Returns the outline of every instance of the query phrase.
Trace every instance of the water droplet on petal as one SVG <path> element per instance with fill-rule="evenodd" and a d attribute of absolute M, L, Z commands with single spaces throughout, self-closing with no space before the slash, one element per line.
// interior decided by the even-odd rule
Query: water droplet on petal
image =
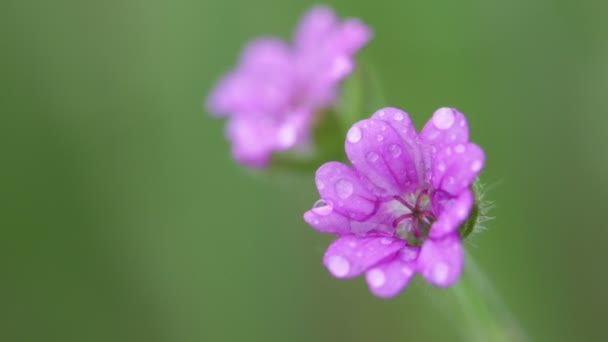
<path fill-rule="evenodd" d="M 385 115 L 385 112 L 382 110 L 379 111 L 379 116 L 382 117 L 386 116 Z"/>
<path fill-rule="evenodd" d="M 343 277 L 348 274 L 350 269 L 350 265 L 348 260 L 342 256 L 338 255 L 334 255 L 329 258 L 327 267 L 334 276 L 339 277 Z"/>
<path fill-rule="evenodd" d="M 382 287 L 386 282 L 386 278 L 385 274 L 382 270 L 375 268 L 367 272 L 366 277 L 371 287 L 378 288 L 378 287 Z"/>
<path fill-rule="evenodd" d="M 444 284 L 447 279 L 449 275 L 449 268 L 447 264 L 443 262 L 439 262 L 432 266 L 431 275 L 431 276 L 435 283 L 440 284 Z"/>
<path fill-rule="evenodd" d="M 325 183 L 320 180 L 316 180 L 316 183 L 318 190 L 323 190 L 325 187 Z"/>
<path fill-rule="evenodd" d="M 312 211 L 316 214 L 323 216 L 327 216 L 328 215 L 333 211 L 333 207 L 331 203 L 331 202 L 320 199 L 313 205 Z"/>
<path fill-rule="evenodd" d="M 468 213 L 467 208 L 461 205 L 459 205 L 456 209 L 456 215 L 458 219 L 464 220 L 466 217 Z"/>
<path fill-rule="evenodd" d="M 445 107 L 437 110 L 434 114 L 432 120 L 436 128 L 443 130 L 450 128 L 453 124 L 455 119 L 452 109 Z"/>
<path fill-rule="evenodd" d="M 413 247 L 404 247 L 401 251 L 401 259 L 406 262 L 410 262 L 415 260 L 417 258 L 418 254 L 418 249 Z"/>
<path fill-rule="evenodd" d="M 476 172 L 478 172 L 482 167 L 482 162 L 479 160 L 475 160 L 471 165 L 471 171 Z"/>
<path fill-rule="evenodd" d="M 349 247 L 351 248 L 355 248 L 357 245 L 358 244 L 354 241 L 350 241 L 349 243 Z"/>
<path fill-rule="evenodd" d="M 335 186 L 335 190 L 338 196 L 343 199 L 346 199 L 350 197 L 354 190 L 353 184 L 349 181 L 345 179 L 342 179 L 337 182 Z"/>
<path fill-rule="evenodd" d="M 401 148 L 397 145 L 394 144 L 389 146 L 389 151 L 391 155 L 393 158 L 397 158 L 401 155 L 402 151 Z"/>
<path fill-rule="evenodd" d="M 400 121 L 404 119 L 404 115 L 400 112 L 395 112 L 394 116 L 394 120 L 399 121 Z"/>
<path fill-rule="evenodd" d="M 446 165 L 442 162 L 440 163 L 439 163 L 437 167 L 440 172 L 444 172 L 446 169 Z"/>
<path fill-rule="evenodd" d="M 387 237 L 385 237 L 380 240 L 380 242 L 381 244 L 386 245 L 390 245 L 393 241 L 393 240 Z"/>
<path fill-rule="evenodd" d="M 377 137 L 377 141 L 380 142 L 384 140 L 384 136 L 380 134 L 378 134 Z"/>
<path fill-rule="evenodd" d="M 354 126 L 350 128 L 347 134 L 347 140 L 351 143 L 356 143 L 360 141 L 362 136 L 362 132 L 360 128 L 356 126 Z"/>
<path fill-rule="evenodd" d="M 367 160 L 372 163 L 377 161 L 379 159 L 379 155 L 375 152 L 369 152 L 367 155 Z"/>
<path fill-rule="evenodd" d="M 466 148 L 463 144 L 459 144 L 455 146 L 454 149 L 456 153 L 460 154 L 465 152 Z"/>

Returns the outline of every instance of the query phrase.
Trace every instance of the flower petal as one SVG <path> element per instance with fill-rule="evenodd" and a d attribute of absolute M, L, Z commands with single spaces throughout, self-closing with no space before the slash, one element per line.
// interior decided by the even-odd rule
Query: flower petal
<path fill-rule="evenodd" d="M 417 183 L 417 172 L 413 161 L 402 140 L 393 127 L 383 120 L 367 119 L 355 123 L 348 132 L 345 144 L 345 151 L 354 168 L 376 186 L 375 192 L 382 196 L 391 196 L 414 190 Z"/>
<path fill-rule="evenodd" d="M 454 108 L 443 107 L 436 110 L 430 120 L 426 123 L 421 132 L 420 137 L 426 143 L 434 146 L 438 149 L 446 145 L 468 142 L 469 137 L 468 126 L 465 116 Z"/>
<path fill-rule="evenodd" d="M 338 34 L 339 38 L 338 42 L 341 46 L 341 50 L 348 54 L 352 54 L 364 46 L 370 39 L 372 34 L 369 28 L 359 20 L 354 18 L 345 19 L 340 26 Z"/>
<path fill-rule="evenodd" d="M 391 260 L 380 264 L 370 269 L 366 273 L 366 280 L 368 287 L 373 294 L 379 297 L 387 298 L 392 297 L 401 291 L 407 284 L 414 274 L 416 265 L 410 260 L 404 260 L 400 255 Z"/>
<path fill-rule="evenodd" d="M 366 271 L 380 262 L 395 255 L 399 250 L 405 246 L 405 241 L 388 236 L 375 236 L 361 237 L 353 235 L 344 235 L 335 240 L 328 248 L 323 259 L 324 264 L 332 275 L 338 278 L 349 278 L 354 277 Z"/>
<path fill-rule="evenodd" d="M 464 189 L 468 188 L 472 183 L 482 168 L 485 162 L 485 157 L 482 149 L 477 145 L 473 143 L 465 143 L 445 146 L 435 154 L 433 166 L 432 183 L 435 189 L 441 189 L 453 195 L 457 195 Z"/>
<path fill-rule="evenodd" d="M 434 211 L 439 213 L 438 219 L 432 224 L 430 232 L 430 237 L 434 239 L 442 237 L 455 231 L 468 217 L 472 208 L 474 201 L 474 197 L 472 191 L 468 189 L 464 189 L 458 197 L 445 200 L 439 200 L 440 195 L 437 195 L 433 200 Z"/>
<path fill-rule="evenodd" d="M 460 239 L 456 233 L 439 240 L 427 239 L 422 246 L 417 263 L 418 269 L 426 280 L 436 286 L 444 287 L 452 285 L 458 278 L 462 270 L 463 258 L 463 253 Z"/>
<path fill-rule="evenodd" d="M 426 171 L 425 169 L 425 165 L 430 165 L 430 162 L 424 162 L 424 152 L 420 143 L 420 139 L 413 124 L 408 114 L 400 109 L 392 107 L 385 107 L 375 112 L 371 118 L 385 121 L 398 133 L 401 138 L 401 141 L 409 158 L 406 167 L 408 170 L 415 170 L 417 176 L 417 180 L 419 184 L 423 182 L 423 177 Z"/>
<path fill-rule="evenodd" d="M 232 144 L 232 153 L 234 158 L 238 161 L 252 167 L 262 167 L 266 165 L 269 159 L 271 151 L 275 143 L 276 129 L 273 122 L 267 118 L 258 118 L 241 115 L 231 117 L 226 127 L 227 129 L 226 133 Z"/>
<path fill-rule="evenodd" d="M 339 162 L 329 162 L 324 164 L 317 170 L 315 179 L 319 193 L 322 199 L 329 203 L 334 210 L 349 218 L 359 220 L 363 220 L 373 214 L 376 208 L 375 196 L 370 192 L 354 170 L 346 165 Z"/>
<path fill-rule="evenodd" d="M 337 19 L 332 9 L 326 6 L 318 5 L 307 11 L 301 18 L 295 33 L 294 42 L 297 49 L 313 49 L 319 46 L 319 41 L 322 41 L 330 35 L 337 25 Z"/>
<path fill-rule="evenodd" d="M 335 234 L 347 234 L 351 233 L 350 220 L 341 214 L 334 211 L 332 207 L 326 205 L 324 206 L 316 204 L 323 200 L 319 200 L 311 210 L 307 211 L 304 215 L 304 220 L 315 229 L 321 232 Z"/>

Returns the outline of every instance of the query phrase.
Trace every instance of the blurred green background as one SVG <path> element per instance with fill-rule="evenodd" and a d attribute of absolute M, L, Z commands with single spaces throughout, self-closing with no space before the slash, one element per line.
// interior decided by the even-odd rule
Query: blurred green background
<path fill-rule="evenodd" d="M 201 105 L 213 82 L 233 65 L 244 42 L 259 34 L 275 34 L 288 39 L 301 13 L 314 3 L 306 1 L 155 1 L 129 0 L 56 2 L 4 0 L 0 6 L 2 47 L 1 186 L 2 199 L 0 257 L 0 341 L 359 341 L 458 340 L 455 327 L 460 318 L 443 316 L 430 303 L 429 296 L 442 296 L 446 290 L 433 288 L 417 278 L 402 294 L 389 301 L 372 297 L 361 278 L 349 281 L 333 280 L 320 263 L 330 237 L 313 231 L 301 219 L 301 214 L 317 199 L 312 176 L 271 178 L 242 169 L 232 161 L 223 134 L 224 121 L 208 118 Z M 473 140 L 485 148 L 487 159 L 483 181 L 495 185 L 488 197 L 497 203 L 489 229 L 466 244 L 534 341 L 606 340 L 606 268 L 608 176 L 606 90 L 608 86 L 607 1 L 349 1 L 330 1 L 340 16 L 357 16 L 373 28 L 376 36 L 360 55 L 375 64 L 389 104 L 407 110 L 419 128 L 439 106 L 453 106 L 468 115 Z"/>

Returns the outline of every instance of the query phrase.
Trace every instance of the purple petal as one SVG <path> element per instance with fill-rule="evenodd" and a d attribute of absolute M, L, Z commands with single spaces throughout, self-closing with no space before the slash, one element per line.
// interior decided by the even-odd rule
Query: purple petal
<path fill-rule="evenodd" d="M 339 43 L 342 49 L 341 50 L 348 54 L 352 54 L 364 46 L 370 39 L 372 34 L 369 28 L 359 20 L 354 18 L 350 18 L 343 21 L 338 33 L 339 39 Z"/>
<path fill-rule="evenodd" d="M 463 258 L 463 253 L 461 243 L 457 234 L 453 234 L 439 240 L 427 239 L 423 245 L 417 263 L 418 269 L 426 280 L 436 286 L 444 287 L 452 285 L 458 278 L 462 270 Z"/>
<path fill-rule="evenodd" d="M 440 238 L 455 231 L 466 219 L 468 217 L 474 202 L 474 197 L 472 191 L 468 189 L 464 189 L 458 197 L 445 200 L 444 201 L 436 200 L 439 196 L 435 197 L 433 200 L 434 211 L 440 213 L 437 220 L 432 224 L 430 232 L 430 237 L 434 239 Z"/>
<path fill-rule="evenodd" d="M 405 246 L 405 241 L 386 236 L 359 237 L 354 235 L 344 235 L 335 240 L 328 248 L 323 258 L 323 262 L 333 276 L 340 278 L 348 278 L 357 276 L 382 261 L 395 255 L 399 250 Z"/>
<path fill-rule="evenodd" d="M 346 153 L 354 168 L 378 188 L 377 193 L 384 196 L 394 195 L 415 189 L 417 182 L 417 175 L 415 165 L 400 137 L 394 129 L 385 120 L 367 119 L 356 123 L 348 130 L 345 146 Z"/>
<path fill-rule="evenodd" d="M 405 260 L 400 256 L 398 256 L 392 260 L 379 264 L 366 272 L 366 282 L 371 292 L 376 296 L 386 298 L 392 297 L 398 293 L 404 288 L 415 273 L 415 264 L 410 260 Z"/>
<path fill-rule="evenodd" d="M 444 107 L 436 110 L 430 120 L 426 123 L 421 132 L 420 137 L 426 143 L 434 146 L 438 149 L 446 145 L 448 145 L 468 142 L 469 135 L 468 130 L 468 125 L 465 116 L 453 108 Z"/>
<path fill-rule="evenodd" d="M 319 199 L 315 204 L 311 210 L 307 211 L 304 215 L 304 220 L 315 229 L 321 232 L 335 234 L 346 234 L 351 233 L 350 220 L 341 214 L 334 211 L 332 204 Z"/>
<path fill-rule="evenodd" d="M 350 218 L 358 220 L 363 220 L 371 215 L 376 208 L 375 197 L 366 187 L 353 169 L 344 164 L 337 162 L 329 162 L 324 164 L 317 170 L 315 179 L 320 196 L 323 200 L 330 202 L 334 210 Z"/>
<path fill-rule="evenodd" d="M 435 154 L 433 166 L 432 183 L 435 189 L 441 189 L 453 195 L 457 195 L 464 189 L 468 188 L 472 183 L 482 168 L 485 162 L 485 157 L 482 149 L 477 145 L 473 143 L 464 143 L 460 144 L 445 146 Z"/>
<path fill-rule="evenodd" d="M 422 178 L 425 173 L 425 163 L 421 144 L 416 129 L 412 123 L 408 114 L 400 109 L 392 107 L 385 107 L 375 112 L 372 116 L 373 119 L 383 120 L 392 126 L 392 127 L 399 135 L 404 148 L 409 158 L 407 166 L 409 172 L 416 172 L 418 183 L 422 183 Z"/>
<path fill-rule="evenodd" d="M 297 49 L 306 49 L 318 47 L 319 42 L 327 38 L 335 28 L 337 24 L 337 19 L 332 9 L 326 6 L 319 5 L 312 8 L 304 14 L 299 23 L 295 33 L 294 42 Z"/>
<path fill-rule="evenodd" d="M 262 167 L 266 165 L 269 159 L 271 150 L 275 144 L 276 138 L 276 128 L 273 121 L 266 118 L 259 118 L 247 116 L 233 116 L 227 125 L 227 134 L 232 143 L 232 153 L 234 158 L 238 161 L 252 167 Z"/>

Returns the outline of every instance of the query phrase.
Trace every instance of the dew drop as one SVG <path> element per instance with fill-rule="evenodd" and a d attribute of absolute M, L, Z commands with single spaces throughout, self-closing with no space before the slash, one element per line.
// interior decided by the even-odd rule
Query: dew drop
<path fill-rule="evenodd" d="M 316 180 L 316 183 L 318 190 L 323 190 L 325 187 L 325 183 L 320 180 Z"/>
<path fill-rule="evenodd" d="M 444 284 L 446 281 L 449 275 L 449 268 L 447 264 L 443 262 L 437 262 L 432 268 L 431 272 L 431 276 L 435 283 L 440 284 Z"/>
<path fill-rule="evenodd" d="M 437 167 L 440 172 L 444 172 L 446 169 L 446 165 L 442 162 L 440 163 L 439 163 Z"/>
<path fill-rule="evenodd" d="M 390 245 L 393 241 L 393 240 L 387 237 L 385 237 L 381 239 L 380 242 L 383 245 Z"/>
<path fill-rule="evenodd" d="M 349 181 L 345 179 L 342 179 L 337 182 L 335 186 L 335 190 L 338 196 L 343 199 L 346 199 L 350 197 L 354 190 L 353 184 Z"/>
<path fill-rule="evenodd" d="M 367 155 L 367 160 L 372 163 L 376 162 L 379 158 L 379 155 L 375 152 L 369 152 Z"/>
<path fill-rule="evenodd" d="M 350 128 L 347 134 L 347 140 L 351 143 L 356 143 L 360 141 L 362 136 L 362 132 L 360 128 L 356 126 L 354 126 Z"/>
<path fill-rule="evenodd" d="M 377 141 L 380 142 L 384 140 L 384 136 L 380 134 L 378 134 L 377 137 Z"/>
<path fill-rule="evenodd" d="M 437 110 L 434 114 L 432 120 L 436 128 L 443 130 L 450 128 L 454 122 L 454 115 L 452 109 L 445 107 Z"/>
<path fill-rule="evenodd" d="M 349 273 L 350 267 L 348 260 L 343 257 L 339 255 L 334 255 L 329 258 L 327 266 L 331 273 L 337 277 L 344 277 Z"/>
<path fill-rule="evenodd" d="M 375 288 L 382 287 L 386 282 L 386 278 L 385 273 L 381 270 L 376 268 L 371 270 L 366 274 L 367 281 L 369 282 L 370 286 Z"/>
<path fill-rule="evenodd" d="M 401 148 L 397 145 L 394 144 L 389 146 L 389 151 L 391 155 L 393 158 L 397 158 L 401 155 L 402 151 Z"/>
<path fill-rule="evenodd" d="M 410 262 L 415 260 L 417 258 L 418 254 L 418 249 L 413 247 L 404 247 L 401 251 L 401 259 L 406 262 Z"/>
<path fill-rule="evenodd" d="M 459 154 L 464 153 L 466 149 L 466 148 L 463 144 L 459 144 L 454 147 L 454 151 Z"/>
<path fill-rule="evenodd" d="M 395 112 L 394 116 L 394 120 L 398 121 L 402 121 L 404 119 L 404 115 L 400 112 Z"/>
<path fill-rule="evenodd" d="M 476 172 L 477 172 L 481 169 L 482 165 L 482 162 L 479 160 L 475 160 L 471 165 L 471 171 Z"/>
<path fill-rule="evenodd" d="M 332 206 L 331 202 L 320 199 L 313 205 L 312 211 L 316 214 L 323 216 L 326 216 L 330 214 L 333 210 L 333 206 Z"/>

